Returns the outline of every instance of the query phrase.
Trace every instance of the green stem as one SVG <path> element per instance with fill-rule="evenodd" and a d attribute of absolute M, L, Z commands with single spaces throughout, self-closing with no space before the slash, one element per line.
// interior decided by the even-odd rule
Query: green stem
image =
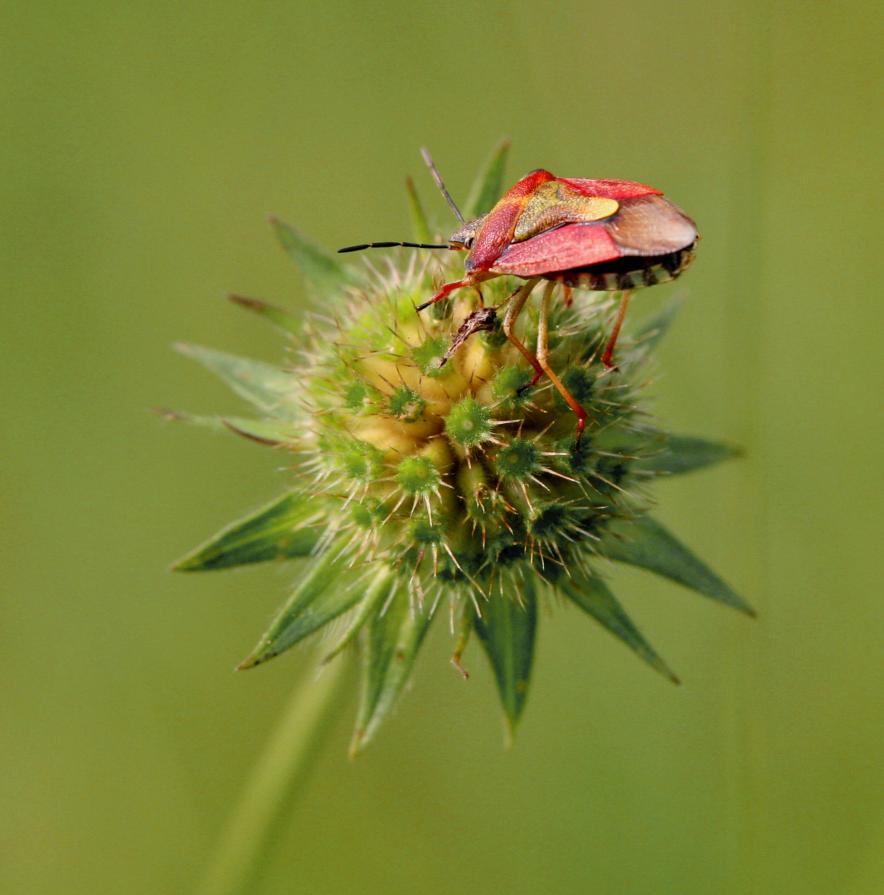
<path fill-rule="evenodd" d="M 291 697 L 280 724 L 254 767 L 240 800 L 223 831 L 199 893 L 203 895 L 254 895 L 273 848 L 279 837 L 280 827 L 288 819 L 290 807 L 302 790 L 302 785 L 331 726 L 335 698 L 346 675 L 347 660 L 342 656 L 325 667 L 319 678 L 300 682 Z"/>

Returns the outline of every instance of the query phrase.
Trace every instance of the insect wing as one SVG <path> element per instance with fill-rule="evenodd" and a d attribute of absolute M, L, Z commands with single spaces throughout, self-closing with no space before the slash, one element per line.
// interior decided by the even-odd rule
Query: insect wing
<path fill-rule="evenodd" d="M 693 244 L 698 236 L 694 223 L 675 205 L 659 195 L 649 195 L 637 199 L 623 202 L 617 215 L 605 222 L 606 228 L 623 255 L 654 256 L 679 251 Z"/>
<path fill-rule="evenodd" d="M 580 193 L 590 196 L 615 199 L 621 201 L 648 195 L 663 195 L 660 191 L 646 185 L 629 181 L 602 179 L 579 179 L 557 178 L 563 183 Z"/>
<path fill-rule="evenodd" d="M 619 258 L 623 253 L 614 241 L 602 222 L 569 224 L 549 230 L 523 242 L 513 244 L 506 248 L 494 264 L 492 273 L 526 277 L 542 276 L 549 273 L 583 267 Z"/>
<path fill-rule="evenodd" d="M 616 213 L 620 205 L 618 201 L 610 198 L 588 195 L 573 189 L 562 181 L 556 180 L 542 185 L 533 193 L 523 209 L 517 222 L 513 234 L 512 242 L 520 242 L 538 235 L 561 225 L 575 223 L 589 223 L 608 218 Z"/>

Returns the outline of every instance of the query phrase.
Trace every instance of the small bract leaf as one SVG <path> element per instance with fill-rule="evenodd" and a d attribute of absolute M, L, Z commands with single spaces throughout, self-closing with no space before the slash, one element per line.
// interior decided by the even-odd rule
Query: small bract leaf
<path fill-rule="evenodd" d="M 280 243 L 305 278 L 317 292 L 338 289 L 352 280 L 352 276 L 348 269 L 338 261 L 335 256 L 308 240 L 294 228 L 272 216 L 270 222 Z"/>
<path fill-rule="evenodd" d="M 486 601 L 481 602 L 482 616 L 474 619 L 475 629 L 493 669 L 506 719 L 508 742 L 512 741 L 515 728 L 525 706 L 532 667 L 537 624 L 537 602 L 533 582 L 526 576 L 521 588 L 521 604 L 509 594 L 495 593 Z"/>
<path fill-rule="evenodd" d="M 323 664 L 327 663 L 345 649 L 353 641 L 372 615 L 382 607 L 390 595 L 391 589 L 398 584 L 393 580 L 394 574 L 388 567 L 383 566 L 366 590 L 359 603 L 343 634 L 332 648 L 322 659 Z"/>
<path fill-rule="evenodd" d="M 675 683 L 679 683 L 679 679 L 645 639 L 603 580 L 593 576 L 578 576 L 570 578 L 564 577 L 556 584 L 563 594 L 590 615 L 612 634 L 624 643 L 653 668 Z"/>
<path fill-rule="evenodd" d="M 632 468 L 664 475 L 678 475 L 707 467 L 740 456 L 743 452 L 738 448 L 724 443 L 693 436 L 666 434 L 659 452 L 637 460 Z"/>
<path fill-rule="evenodd" d="M 619 520 L 610 524 L 599 546 L 599 552 L 610 559 L 643 568 L 675 581 L 704 595 L 751 615 L 755 615 L 754 610 L 721 579 L 659 523 L 647 515 L 635 520 Z"/>
<path fill-rule="evenodd" d="M 184 423 L 220 432 L 233 432 L 255 442 L 274 446 L 292 443 L 295 437 L 293 422 L 274 419 L 255 419 L 240 417 L 225 417 L 206 415 L 196 415 L 188 412 L 156 407 L 155 412 L 170 421 Z"/>
<path fill-rule="evenodd" d="M 271 446 L 283 446 L 294 441 L 294 423 L 274 419 L 260 420 L 255 420 L 225 417 L 222 421 L 224 428 L 248 440 L 261 444 Z"/>
<path fill-rule="evenodd" d="M 218 416 L 193 414 L 189 412 L 160 407 L 156 407 L 152 410 L 167 421 L 186 424 L 221 432 L 228 431 L 223 418 Z M 229 418 L 233 420 L 242 418 Z"/>
<path fill-rule="evenodd" d="M 389 713 L 408 679 L 416 656 L 432 619 L 431 607 L 411 607 L 406 585 L 400 585 L 385 605 L 381 605 L 368 627 L 361 701 L 350 751 L 355 756 L 372 739 L 382 721 Z"/>
<path fill-rule="evenodd" d="M 423 243 L 431 243 L 432 237 L 430 227 L 412 178 L 408 177 L 406 181 L 406 186 L 413 237 L 416 242 Z"/>
<path fill-rule="evenodd" d="M 286 333 L 297 335 L 302 332 L 302 324 L 300 320 L 283 309 L 275 306 L 260 299 L 252 298 L 234 293 L 230 293 L 227 298 L 234 303 L 261 316 Z"/>
<path fill-rule="evenodd" d="M 290 492 L 223 529 L 195 550 L 178 560 L 172 567 L 173 571 L 203 571 L 221 569 L 273 560 L 288 559 L 310 555 L 323 531 L 314 525 L 325 517 L 311 496 Z"/>
<path fill-rule="evenodd" d="M 494 149 L 482 168 L 473 184 L 464 207 L 465 220 L 470 221 L 490 211 L 500 198 L 503 190 L 503 179 L 507 156 L 510 146 L 510 140 L 506 138 L 500 141 Z"/>
<path fill-rule="evenodd" d="M 174 347 L 182 354 L 196 360 L 221 379 L 238 395 L 265 412 L 272 412 L 287 404 L 292 404 L 294 400 L 292 377 L 279 368 L 263 362 L 230 354 L 190 343 L 176 343 Z"/>
<path fill-rule="evenodd" d="M 252 653 L 238 667 L 239 671 L 248 669 L 277 656 L 352 607 L 361 598 L 364 589 L 360 585 L 358 575 L 344 568 L 346 559 L 342 552 L 348 536 L 335 542 L 315 560 Z"/>

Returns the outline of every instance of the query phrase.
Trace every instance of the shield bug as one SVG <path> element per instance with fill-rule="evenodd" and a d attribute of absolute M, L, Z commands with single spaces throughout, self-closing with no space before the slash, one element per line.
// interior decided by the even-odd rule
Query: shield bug
<path fill-rule="evenodd" d="M 617 314 L 601 360 L 607 368 L 613 366 L 613 353 L 632 291 L 676 279 L 693 260 L 698 236 L 694 222 L 657 189 L 628 180 L 560 178 L 541 168 L 530 173 L 509 189 L 488 213 L 470 222 L 465 221 L 426 150 L 421 150 L 435 180 L 461 225 L 443 245 L 402 242 L 369 243 L 343 248 L 341 252 L 397 246 L 466 251 L 463 279 L 444 284 L 435 295 L 418 307 L 418 312 L 459 290 L 501 276 L 519 277 L 526 282 L 508 297 L 503 329 L 508 339 L 533 367 L 535 374 L 527 388 L 546 375 L 577 416 L 577 439 L 585 429 L 586 413 L 548 363 L 548 321 L 551 296 L 557 285 L 563 286 L 566 301 L 570 301 L 572 288 L 621 293 Z M 515 336 L 514 325 L 532 291 L 542 279 L 546 283 L 541 302 L 536 356 Z"/>

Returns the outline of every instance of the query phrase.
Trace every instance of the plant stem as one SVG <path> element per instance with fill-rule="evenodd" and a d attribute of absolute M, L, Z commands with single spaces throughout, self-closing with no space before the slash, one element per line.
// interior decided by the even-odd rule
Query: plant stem
<path fill-rule="evenodd" d="M 199 891 L 200 895 L 253 895 L 284 823 L 331 725 L 333 704 L 345 677 L 348 663 L 344 656 L 326 666 L 317 680 L 309 679 L 299 683 L 291 697 L 278 728 L 271 737 L 253 770 L 238 804 L 228 820 Z"/>

